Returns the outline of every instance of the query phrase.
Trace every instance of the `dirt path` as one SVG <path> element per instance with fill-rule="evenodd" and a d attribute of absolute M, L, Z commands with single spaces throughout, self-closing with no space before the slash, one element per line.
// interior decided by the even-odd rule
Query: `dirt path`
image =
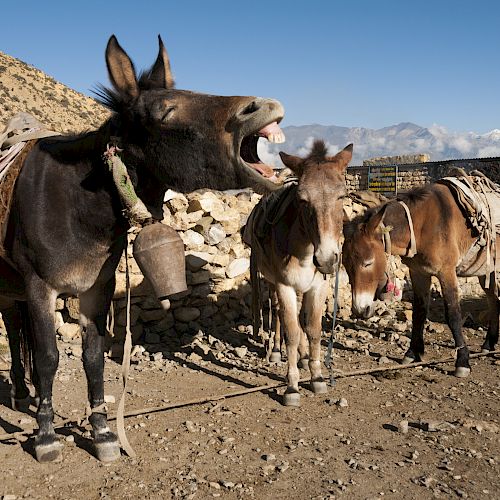
<path fill-rule="evenodd" d="M 65 443 L 64 460 L 57 464 L 38 464 L 32 456 L 32 443 L 0 442 L 0 496 L 37 499 L 152 498 L 360 498 L 498 498 L 500 489 L 500 410 L 499 358 L 490 357 L 474 359 L 472 377 L 460 380 L 449 375 L 452 365 L 402 371 L 383 376 L 340 379 L 326 396 L 313 396 L 304 386 L 300 409 L 282 407 L 277 392 L 261 393 L 127 419 L 128 436 L 138 455 L 136 459 L 125 458 L 105 467 L 89 453 L 88 430 L 70 428 L 61 432 Z M 235 391 L 247 386 L 271 383 L 283 377 L 285 365 L 269 367 L 262 363 L 249 344 L 246 354 L 212 338 L 211 348 L 204 357 L 198 349 L 185 348 L 170 359 L 153 359 L 147 352 L 136 358 L 132 368 L 127 410 Z M 352 325 L 346 321 L 336 343 L 336 367 L 346 370 L 375 367 L 385 359 L 400 358 L 407 342 L 397 321 L 381 335 L 371 324 Z M 54 390 L 56 411 L 61 418 L 82 413 L 86 388 L 77 345 L 60 344 L 61 360 Z M 32 417 L 8 409 L 8 385 L 0 382 L 0 427 L 7 432 L 31 425 Z M 429 358 L 449 356 L 451 349 L 450 337 L 438 322 L 429 326 L 440 333 L 426 336 Z M 120 397 L 119 366 L 109 359 L 106 365 L 106 393 Z M 471 350 L 479 351 L 484 332 L 466 329 Z M 408 421 L 408 432 L 404 432 L 404 421 Z"/>

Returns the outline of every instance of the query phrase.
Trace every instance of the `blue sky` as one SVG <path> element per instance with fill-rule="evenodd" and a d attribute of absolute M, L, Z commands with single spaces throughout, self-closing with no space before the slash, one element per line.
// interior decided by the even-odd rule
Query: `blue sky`
<path fill-rule="evenodd" d="M 298 125 L 314 123 L 379 128 L 408 120 L 423 126 L 439 124 L 453 131 L 472 131 L 483 133 L 500 126 L 500 1 L 427 0 L 411 1 L 373 0 L 230 1 L 222 0 L 137 1 L 89 1 L 27 1 L 1 3 L 0 50 L 37 67 L 70 87 L 88 94 L 97 82 L 107 83 L 103 51 L 110 34 L 115 33 L 139 69 L 150 66 L 157 54 L 156 34 L 161 34 L 169 52 L 178 87 L 218 94 L 258 95 L 277 98 L 285 105 L 286 115 L 283 125 Z"/>

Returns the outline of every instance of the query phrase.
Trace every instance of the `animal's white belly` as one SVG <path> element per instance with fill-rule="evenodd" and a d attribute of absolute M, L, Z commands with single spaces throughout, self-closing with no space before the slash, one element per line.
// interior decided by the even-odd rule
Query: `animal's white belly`
<path fill-rule="evenodd" d="M 300 266 L 290 266 L 290 268 L 287 268 L 284 273 L 285 284 L 286 284 L 292 287 L 297 291 L 302 293 L 306 292 L 310 289 L 314 282 L 317 274 L 318 274 L 316 268 L 313 266 L 305 268 Z"/>

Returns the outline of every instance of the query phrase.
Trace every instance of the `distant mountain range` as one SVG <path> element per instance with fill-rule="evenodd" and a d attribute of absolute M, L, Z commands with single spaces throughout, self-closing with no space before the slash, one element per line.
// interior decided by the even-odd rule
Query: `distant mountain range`
<path fill-rule="evenodd" d="M 315 138 L 324 139 L 329 147 L 329 151 L 333 154 L 350 143 L 354 143 L 354 158 L 350 165 L 360 165 L 364 159 L 382 156 L 427 153 L 432 160 L 500 156 L 500 130 L 495 129 L 485 135 L 472 132 L 451 132 L 437 125 L 427 128 L 411 123 L 401 123 L 380 129 L 371 129 L 358 127 L 350 128 L 337 126 L 309 125 L 283 127 L 287 141 L 283 144 L 271 144 L 262 139 L 259 142 L 259 155 L 264 162 L 277 166 L 282 166 L 278 153 L 281 149 L 291 154 L 306 155 Z M 60 132 L 81 131 L 98 127 L 109 115 L 109 111 L 93 99 L 69 88 L 37 69 L 0 51 L 0 132 L 7 120 L 18 111 L 28 111 L 43 123 Z"/>
<path fill-rule="evenodd" d="M 329 151 L 333 154 L 352 142 L 354 146 L 354 155 L 351 165 L 361 165 L 363 160 L 375 157 L 425 153 L 429 155 L 432 161 L 439 160 L 482 157 L 500 156 L 500 130 L 496 129 L 483 135 L 472 132 L 449 132 L 443 127 L 435 125 L 428 128 L 422 127 L 412 123 L 407 122 L 379 129 L 371 129 L 359 127 L 348 128 L 333 125 L 327 126 L 317 124 L 300 126 L 289 126 L 283 128 L 287 141 L 283 144 L 271 144 L 259 140 L 259 153 L 262 160 L 276 166 L 282 165 L 277 154 L 281 149 L 290 154 L 303 155 L 307 154 L 313 141 L 317 139 L 323 139 L 329 147 Z"/>

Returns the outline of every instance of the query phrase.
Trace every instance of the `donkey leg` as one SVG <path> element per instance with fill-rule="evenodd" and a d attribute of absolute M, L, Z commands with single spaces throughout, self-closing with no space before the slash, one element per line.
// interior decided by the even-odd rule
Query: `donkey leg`
<path fill-rule="evenodd" d="M 441 273 L 438 277 L 441 285 L 445 307 L 447 321 L 452 333 L 457 351 L 457 356 L 454 375 L 461 378 L 469 376 L 471 370 L 469 362 L 469 351 L 462 333 L 462 323 L 459 299 L 459 286 L 457 277 L 454 268 L 445 273 Z"/>
<path fill-rule="evenodd" d="M 499 338 L 499 328 L 500 306 L 500 296 L 498 295 L 499 291 L 497 289 L 496 284 L 487 290 L 485 287 L 485 277 L 480 277 L 480 283 L 487 296 L 489 316 L 489 321 L 487 334 L 482 347 L 482 352 L 485 353 L 494 350 Z M 495 273 L 492 273 L 490 279 L 493 284 L 495 280 Z"/>
<path fill-rule="evenodd" d="M 54 313 L 57 292 L 36 276 L 32 275 L 26 281 L 27 305 L 30 325 L 34 339 L 34 361 L 37 373 L 37 390 L 39 397 L 39 403 L 37 413 L 38 432 L 35 438 L 35 454 L 38 462 L 49 462 L 61 459 L 63 446 L 54 431 L 53 422 L 54 414 L 52 400 L 52 391 L 54 378 L 58 367 L 59 354 L 56 342 Z"/>
<path fill-rule="evenodd" d="M 88 385 L 88 396 L 92 413 L 89 418 L 93 431 L 93 439 L 96 456 L 101 462 L 110 462 L 120 458 L 120 448 L 118 440 L 115 434 L 111 432 L 108 426 L 106 409 L 104 407 L 104 382 L 103 378 L 104 368 L 104 347 L 106 319 L 115 286 L 114 278 L 103 286 L 95 285 L 88 291 L 80 295 L 80 322 L 82 329 L 83 353 L 83 363 Z"/>
<path fill-rule="evenodd" d="M 291 287 L 279 284 L 277 287 L 277 291 L 280 307 L 280 316 L 286 332 L 287 364 L 287 388 L 283 397 L 283 404 L 286 406 L 300 406 L 299 381 L 300 377 L 297 365 L 298 349 L 300 338 L 303 333 L 298 321 L 297 300 L 295 290 Z"/>
<path fill-rule="evenodd" d="M 305 329 L 309 343 L 309 368 L 311 376 L 311 389 L 316 394 L 327 393 L 327 385 L 323 378 L 321 371 L 321 363 L 320 359 L 321 351 L 321 340 L 322 320 L 323 312 L 327 294 L 327 283 L 321 276 L 309 291 L 304 294 L 303 305 L 306 320 Z"/>
<path fill-rule="evenodd" d="M 298 349 L 299 355 L 298 367 L 301 369 L 308 369 L 309 365 L 309 344 L 307 336 L 304 330 L 307 319 L 307 312 L 304 307 L 304 295 L 300 293 L 300 304 L 299 323 L 301 327 L 302 331 L 300 336 Z"/>
<path fill-rule="evenodd" d="M 270 357 L 270 362 L 275 363 L 281 361 L 281 325 L 279 313 L 279 305 L 277 296 L 276 292 L 273 287 L 270 287 L 271 297 L 271 306 L 275 314 L 273 315 L 275 318 L 274 337 L 273 348 Z"/>
<path fill-rule="evenodd" d="M 22 319 L 18 304 L 13 304 L 10 308 L 2 310 L 2 315 L 8 334 L 8 339 L 12 362 L 11 367 L 10 374 L 12 386 L 11 389 L 11 404 L 13 409 L 21 411 L 26 411 L 30 403 L 30 393 L 25 381 L 25 369 L 21 357 L 21 342 L 20 331 L 22 327 Z"/>
<path fill-rule="evenodd" d="M 410 346 L 403 359 L 401 364 L 408 364 L 414 362 L 418 362 L 423 360 L 424 350 L 424 342 L 423 333 L 428 313 L 430 290 L 431 278 L 430 274 L 420 272 L 410 268 L 410 273 L 413 289 L 412 318 L 412 329 Z"/>
<path fill-rule="evenodd" d="M 299 356 L 298 367 L 302 369 L 307 369 L 309 366 L 309 359 L 310 361 L 309 352 L 309 342 L 306 333 L 302 330 L 300 336 L 298 350 Z"/>

